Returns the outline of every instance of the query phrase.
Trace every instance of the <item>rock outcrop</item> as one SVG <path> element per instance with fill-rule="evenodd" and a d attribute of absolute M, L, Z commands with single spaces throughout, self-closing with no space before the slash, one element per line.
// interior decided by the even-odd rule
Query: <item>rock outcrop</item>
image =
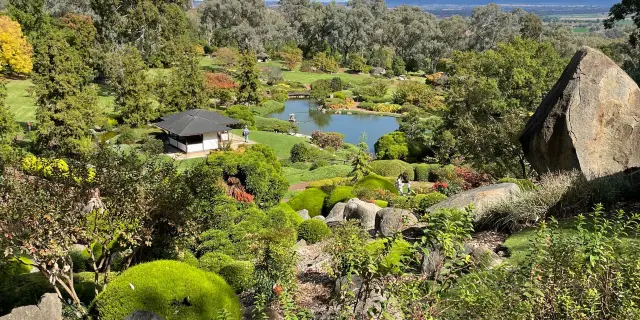
<path fill-rule="evenodd" d="M 502 183 L 500 184 L 490 185 L 462 192 L 451 197 L 446 200 L 428 208 L 426 212 L 433 212 L 443 208 L 455 208 L 463 210 L 471 204 L 473 204 L 475 213 L 474 221 L 479 221 L 484 215 L 488 207 L 495 203 L 506 199 L 520 192 L 519 187 L 513 183 Z"/>
<path fill-rule="evenodd" d="M 584 47 L 577 52 L 558 81 L 529 121 L 520 139 L 526 158 L 538 173 L 578 169 L 590 180 L 640 167 L 640 93 L 640 88 L 626 73 L 604 54 L 594 49 Z"/>
<path fill-rule="evenodd" d="M 309 211 L 305 209 L 302 210 L 298 211 L 297 210 L 298 215 L 302 218 L 303 221 L 309 220 L 310 218 Z"/>
<path fill-rule="evenodd" d="M 0 317 L 0 320 L 62 320 L 62 303 L 56 294 L 52 293 L 45 293 L 42 297 L 38 305 L 33 305 L 16 308 L 12 310 L 10 314 Z"/>
<path fill-rule="evenodd" d="M 372 203 L 368 203 L 364 201 L 357 199 L 352 199 L 348 201 L 344 210 L 344 220 L 359 220 L 362 228 L 369 231 L 373 231 L 375 227 L 376 214 L 381 208 L 376 205 Z"/>
<path fill-rule="evenodd" d="M 344 212 L 346 207 L 346 203 L 341 202 L 334 205 L 330 212 L 327 216 L 325 220 L 326 223 L 330 226 L 338 224 L 344 221 Z"/>
<path fill-rule="evenodd" d="M 376 213 L 376 223 L 375 228 L 377 232 L 386 237 L 392 236 L 418 223 L 418 220 L 410 211 L 396 208 L 383 208 Z"/>

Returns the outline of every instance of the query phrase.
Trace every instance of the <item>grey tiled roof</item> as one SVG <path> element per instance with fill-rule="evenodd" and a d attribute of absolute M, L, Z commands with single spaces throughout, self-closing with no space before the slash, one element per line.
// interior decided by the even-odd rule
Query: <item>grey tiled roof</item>
<path fill-rule="evenodd" d="M 210 132 L 217 132 L 230 130 L 231 129 L 227 126 L 241 123 L 236 120 L 211 111 L 199 109 L 195 109 L 169 115 L 162 117 L 162 121 L 155 124 L 157 126 L 179 136 L 189 136 L 198 135 Z"/>

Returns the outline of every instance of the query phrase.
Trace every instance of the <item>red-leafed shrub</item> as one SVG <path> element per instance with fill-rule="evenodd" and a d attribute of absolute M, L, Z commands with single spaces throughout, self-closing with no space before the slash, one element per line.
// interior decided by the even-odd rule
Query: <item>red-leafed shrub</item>
<path fill-rule="evenodd" d="M 237 189 L 233 191 L 233 196 L 236 201 L 240 202 L 253 203 L 254 199 L 253 195 L 250 194 L 245 191 Z"/>
<path fill-rule="evenodd" d="M 222 73 L 213 73 L 207 72 L 209 73 L 205 73 L 205 87 L 209 90 L 227 90 L 236 88 L 237 85 L 229 75 Z"/>
<path fill-rule="evenodd" d="M 461 186 L 463 190 L 467 190 L 491 184 L 491 177 L 487 174 L 481 174 L 470 169 L 465 168 L 461 167 L 456 167 L 455 172 L 456 176 L 462 181 Z"/>
<path fill-rule="evenodd" d="M 336 149 L 340 148 L 343 144 L 344 135 L 339 133 L 333 132 L 322 132 L 317 130 L 312 132 L 312 137 L 311 141 L 315 144 L 322 148 L 331 147 Z"/>
<path fill-rule="evenodd" d="M 432 187 L 433 190 L 441 193 L 446 194 L 448 193 L 449 185 L 447 182 L 436 181 Z"/>

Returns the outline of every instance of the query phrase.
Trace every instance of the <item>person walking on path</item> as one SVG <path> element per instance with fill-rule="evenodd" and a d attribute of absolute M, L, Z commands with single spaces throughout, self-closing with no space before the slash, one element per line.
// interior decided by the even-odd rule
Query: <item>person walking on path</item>
<path fill-rule="evenodd" d="M 248 139 L 250 131 L 249 130 L 247 126 L 245 126 L 243 130 L 243 134 L 245 142 L 246 143 L 248 143 Z"/>

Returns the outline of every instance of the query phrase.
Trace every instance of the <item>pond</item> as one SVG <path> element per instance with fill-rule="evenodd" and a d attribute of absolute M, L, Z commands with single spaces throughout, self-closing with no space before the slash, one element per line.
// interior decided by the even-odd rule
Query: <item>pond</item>
<path fill-rule="evenodd" d="M 372 150 L 375 143 L 379 138 L 385 134 L 395 131 L 399 128 L 399 118 L 366 114 L 356 114 L 352 115 L 340 114 L 324 114 L 318 110 L 316 101 L 307 100 L 293 99 L 287 101 L 284 109 L 279 112 L 268 115 L 268 117 L 288 120 L 290 114 L 294 114 L 301 134 L 310 135 L 313 131 L 318 130 L 325 132 L 338 132 L 344 134 L 344 141 L 356 145 L 360 142 L 362 134 L 366 132 L 368 147 Z"/>

